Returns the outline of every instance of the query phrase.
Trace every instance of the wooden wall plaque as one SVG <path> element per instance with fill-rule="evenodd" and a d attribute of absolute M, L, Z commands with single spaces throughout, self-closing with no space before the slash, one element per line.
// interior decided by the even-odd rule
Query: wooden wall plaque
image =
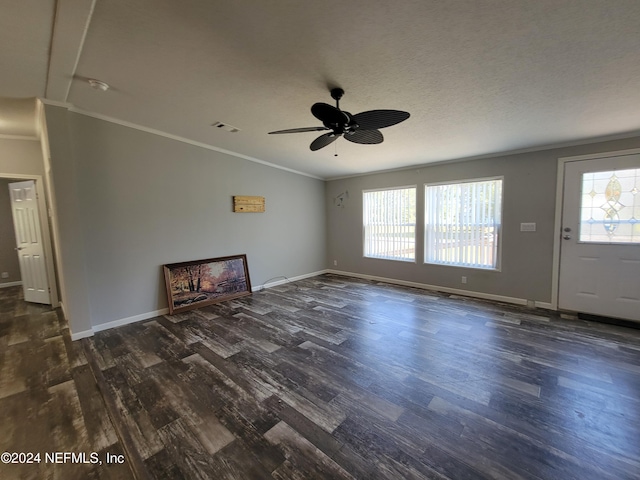
<path fill-rule="evenodd" d="M 261 196 L 233 196 L 233 212 L 240 213 L 261 213 L 265 212 L 265 198 Z"/>

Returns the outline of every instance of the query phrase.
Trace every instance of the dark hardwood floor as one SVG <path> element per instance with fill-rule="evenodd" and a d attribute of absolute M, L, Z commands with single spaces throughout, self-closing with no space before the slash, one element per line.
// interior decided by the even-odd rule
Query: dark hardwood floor
<path fill-rule="evenodd" d="M 0 288 L 0 453 L 27 454 L 10 459 L 16 463 L 7 463 L 4 454 L 0 466 L 0 479 L 66 479 L 70 480 L 99 479 L 125 480 L 134 478 L 127 464 L 105 464 L 105 454 L 125 455 L 107 413 L 104 402 L 80 344 L 71 342 L 68 329 L 59 312 L 49 307 L 23 302 L 21 287 Z M 85 455 L 74 459 L 64 456 L 64 452 Z M 92 463 L 91 452 L 96 454 L 95 460 L 102 463 Z"/>
<path fill-rule="evenodd" d="M 74 383 L 79 394 L 96 388 L 89 377 L 77 381 L 74 371 L 93 369 L 121 442 L 109 436 L 111 444 L 126 453 L 127 464 L 140 479 L 330 479 L 334 478 L 385 479 L 636 479 L 640 478 L 640 330 L 561 317 L 552 313 L 331 275 L 326 275 L 257 292 L 251 296 L 173 316 L 162 317 L 103 332 L 71 345 L 63 334 L 65 349 L 76 352 L 68 367 L 72 377 L 51 373 Z M 71 417 L 80 426 L 78 408 L 63 402 L 54 405 L 41 393 L 32 393 L 18 382 L 27 367 L 13 360 L 12 346 L 27 334 L 15 324 L 21 317 L 3 318 L 0 342 L 3 357 L 0 404 L 12 427 L 1 426 L 4 450 L 29 447 L 29 437 Z M 86 424 L 111 425 L 102 409 L 82 411 Z M 36 426 L 38 408 L 64 412 L 46 419 L 46 426 Z M 31 415 L 17 411 L 19 404 L 34 404 Z M 30 335 L 29 344 L 46 342 L 42 333 Z M 105 440 L 86 449 L 108 448 Z M 103 478 L 103 471 L 82 478 Z"/>

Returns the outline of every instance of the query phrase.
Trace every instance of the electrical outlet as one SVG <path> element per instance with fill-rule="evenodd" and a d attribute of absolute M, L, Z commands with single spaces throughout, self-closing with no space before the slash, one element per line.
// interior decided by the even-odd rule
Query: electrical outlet
<path fill-rule="evenodd" d="M 7 272 L 2 272 L 0 277 L 4 279 L 9 278 L 9 273 Z"/>
<path fill-rule="evenodd" d="M 466 276 L 462 276 L 461 281 L 462 284 L 466 284 L 467 282 L 467 278 Z"/>
<path fill-rule="evenodd" d="M 333 263 L 334 266 L 337 266 L 338 264 L 337 260 L 334 260 Z"/>

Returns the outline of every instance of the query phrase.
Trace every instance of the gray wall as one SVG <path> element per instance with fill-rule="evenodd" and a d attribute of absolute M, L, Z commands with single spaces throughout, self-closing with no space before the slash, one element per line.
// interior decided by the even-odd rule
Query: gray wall
<path fill-rule="evenodd" d="M 245 253 L 247 257 L 252 284 L 257 287 L 277 276 L 295 277 L 324 269 L 326 257 L 324 182 L 170 139 L 53 107 L 46 107 L 62 246 L 72 243 L 79 247 L 75 257 L 77 277 L 85 277 L 90 319 L 93 326 L 166 308 L 167 304 L 161 268 L 162 264 Z M 266 213 L 255 214 L 232 213 L 232 195 L 260 195 L 266 197 Z M 70 166 L 62 139 L 65 121 L 73 160 Z M 66 268 L 64 272 L 67 288 L 71 287 Z M 62 257 L 67 259 L 73 252 L 67 248 Z M 73 196 L 73 207 L 64 199 Z M 69 208 L 77 208 L 76 213 L 63 212 Z M 67 172 L 57 176 L 56 169 Z M 81 238 L 68 234 L 78 232 Z"/>
<path fill-rule="evenodd" d="M 477 160 L 420 166 L 413 169 L 334 180 L 326 183 L 327 220 L 328 224 L 327 268 L 353 273 L 383 277 L 444 287 L 551 303 L 551 289 L 556 185 L 558 158 L 562 157 L 620 150 L 640 147 L 640 137 L 628 139 Z M 468 268 L 423 264 L 424 226 L 424 183 L 462 180 L 503 175 L 503 218 L 502 271 L 487 271 Z M 413 263 L 364 258 L 362 241 L 362 190 L 405 185 L 418 185 L 418 218 L 416 250 L 417 261 Z M 350 197 L 343 208 L 333 206 L 333 198 L 345 190 L 349 191 Z M 520 222 L 536 222 L 537 232 L 519 232 Z M 461 283 L 461 276 L 467 276 L 467 285 Z M 333 261 L 338 260 L 338 267 L 334 266 Z"/>
<path fill-rule="evenodd" d="M 0 278 L 0 286 L 4 283 L 9 283 L 16 282 L 21 280 L 18 258 L 15 249 L 16 244 L 11 205 L 8 184 L 15 180 L 0 178 L 0 272 L 8 272 L 9 278 Z"/>
<path fill-rule="evenodd" d="M 55 224 L 52 230 L 56 239 L 56 262 L 64 313 L 72 333 L 91 331 L 92 322 L 89 306 L 89 293 L 87 285 L 87 270 L 85 264 L 85 250 L 83 228 L 80 217 L 80 205 L 83 200 L 78 196 L 78 182 L 77 178 L 78 162 L 74 156 L 71 141 L 71 130 L 68 111 L 64 108 L 45 105 L 45 129 L 47 133 L 50 159 L 43 158 L 43 163 L 48 165 L 46 178 L 48 190 L 52 196 L 50 203 Z"/>

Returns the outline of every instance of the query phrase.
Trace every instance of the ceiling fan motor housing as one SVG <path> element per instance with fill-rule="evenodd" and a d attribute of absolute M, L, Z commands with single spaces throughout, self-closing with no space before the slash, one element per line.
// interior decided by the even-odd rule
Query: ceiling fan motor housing
<path fill-rule="evenodd" d="M 342 88 L 332 88 L 330 92 L 332 98 L 338 101 L 341 99 L 345 92 L 344 91 Z"/>

